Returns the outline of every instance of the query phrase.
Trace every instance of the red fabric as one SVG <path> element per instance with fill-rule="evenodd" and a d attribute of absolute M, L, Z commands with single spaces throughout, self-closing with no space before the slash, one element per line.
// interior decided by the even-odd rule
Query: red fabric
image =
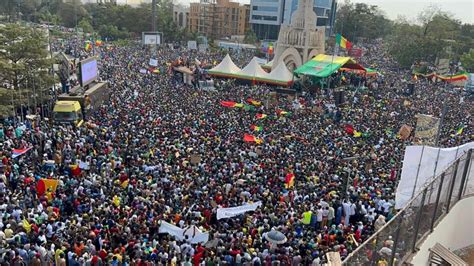
<path fill-rule="evenodd" d="M 234 107 L 236 104 L 236 102 L 228 101 L 222 101 L 220 102 L 221 106 L 226 107 Z"/>
<path fill-rule="evenodd" d="M 346 126 L 345 124 L 345 132 L 350 135 L 353 135 L 354 133 L 354 127 L 351 125 L 347 124 Z"/>
<path fill-rule="evenodd" d="M 256 137 L 249 134 L 244 134 L 244 136 L 243 140 L 246 142 L 254 142 L 256 141 Z"/>

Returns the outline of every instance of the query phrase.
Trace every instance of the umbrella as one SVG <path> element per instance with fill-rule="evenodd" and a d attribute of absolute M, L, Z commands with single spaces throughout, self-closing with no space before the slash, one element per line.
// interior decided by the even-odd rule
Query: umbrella
<path fill-rule="evenodd" d="M 269 231 L 271 232 L 266 233 L 265 238 L 266 239 L 270 242 L 276 244 L 282 244 L 286 242 L 287 240 L 286 236 L 282 233 L 278 231 L 274 230 Z"/>

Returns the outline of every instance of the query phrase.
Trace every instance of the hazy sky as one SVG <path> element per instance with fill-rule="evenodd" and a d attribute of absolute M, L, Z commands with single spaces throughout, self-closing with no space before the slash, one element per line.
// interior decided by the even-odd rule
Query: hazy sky
<path fill-rule="evenodd" d="M 442 10 L 447 11 L 452 14 L 455 18 L 467 23 L 474 23 L 474 0 L 350 0 L 353 2 L 360 2 L 379 6 L 382 10 L 386 12 L 387 16 L 392 19 L 396 19 L 400 14 L 410 20 L 414 20 L 417 16 L 418 13 L 428 6 L 433 5 L 439 6 Z M 175 0 L 181 3 L 198 2 L 198 0 Z M 250 3 L 250 0 L 236 0 L 243 3 Z M 344 0 L 338 0 L 339 4 L 344 2 Z"/>

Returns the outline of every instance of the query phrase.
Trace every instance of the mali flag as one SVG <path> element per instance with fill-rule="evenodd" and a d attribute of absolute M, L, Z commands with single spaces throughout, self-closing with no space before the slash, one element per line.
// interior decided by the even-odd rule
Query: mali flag
<path fill-rule="evenodd" d="M 464 129 L 464 125 L 460 127 L 459 127 L 456 132 L 456 135 L 461 135 L 462 134 Z"/>
<path fill-rule="evenodd" d="M 342 34 L 337 34 L 336 37 L 336 43 L 341 47 L 347 49 L 351 49 L 352 47 L 352 43 L 350 42 L 341 35 Z"/>
<path fill-rule="evenodd" d="M 248 134 L 244 134 L 244 136 L 243 140 L 246 142 L 256 142 L 254 143 L 259 144 L 263 143 L 263 140 L 252 135 Z"/>
<path fill-rule="evenodd" d="M 261 106 L 263 104 L 259 101 L 254 100 L 251 98 L 249 98 L 245 101 L 248 103 L 253 105 L 257 107 Z"/>
<path fill-rule="evenodd" d="M 259 119 L 264 119 L 268 116 L 265 114 L 256 114 L 256 118 Z"/>
<path fill-rule="evenodd" d="M 263 127 L 262 126 L 252 125 L 250 126 L 251 130 L 256 131 L 262 131 L 263 129 Z"/>
<path fill-rule="evenodd" d="M 91 45 L 90 41 L 86 41 L 84 49 L 87 51 L 91 50 L 92 49 L 92 45 Z"/>
<path fill-rule="evenodd" d="M 278 109 L 276 112 L 278 116 L 279 115 L 280 116 L 289 115 L 290 113 L 286 111 Z"/>
<path fill-rule="evenodd" d="M 236 108 L 236 107 L 241 108 L 244 106 L 242 103 L 238 103 L 231 101 L 222 101 L 220 102 L 221 106 L 225 107 Z"/>
<path fill-rule="evenodd" d="M 285 178 L 285 188 L 290 188 L 294 186 L 295 177 L 294 173 L 288 173 Z"/>

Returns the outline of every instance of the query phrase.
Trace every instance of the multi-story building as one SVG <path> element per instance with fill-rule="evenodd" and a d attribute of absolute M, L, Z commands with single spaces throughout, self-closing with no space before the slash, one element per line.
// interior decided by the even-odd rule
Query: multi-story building
<path fill-rule="evenodd" d="M 183 28 L 187 28 L 188 23 L 189 19 L 189 14 L 190 8 L 186 6 L 179 4 L 174 4 L 173 7 L 173 19 L 177 26 L 182 29 Z"/>
<path fill-rule="evenodd" d="M 249 26 L 250 6 L 248 5 L 242 5 L 236 2 L 232 2 L 228 0 L 202 0 L 198 3 L 190 3 L 190 7 L 188 29 L 191 32 L 196 32 L 213 39 L 216 39 L 224 37 L 229 37 L 232 35 L 244 35 Z"/>
<path fill-rule="evenodd" d="M 251 0 L 251 4 L 250 23 L 253 30 L 259 39 L 268 39 L 275 40 L 277 39 L 281 24 L 291 24 L 291 16 L 298 6 L 298 0 Z M 336 7 L 336 0 L 314 0 L 313 9 L 317 16 L 316 26 L 326 26 L 326 34 L 330 34 L 334 25 Z"/>

